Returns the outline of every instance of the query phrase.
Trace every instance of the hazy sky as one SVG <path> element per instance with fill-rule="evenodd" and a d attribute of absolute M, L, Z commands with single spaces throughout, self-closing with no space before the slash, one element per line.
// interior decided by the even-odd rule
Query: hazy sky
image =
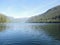
<path fill-rule="evenodd" d="M 6 14 L 7 16 L 16 17 L 14 18 L 18 18 L 21 17 L 19 18 L 24 17 L 28 17 L 40 14 L 55 6 L 58 5 L 60 5 L 60 0 L 0 0 L 0 13 Z"/>

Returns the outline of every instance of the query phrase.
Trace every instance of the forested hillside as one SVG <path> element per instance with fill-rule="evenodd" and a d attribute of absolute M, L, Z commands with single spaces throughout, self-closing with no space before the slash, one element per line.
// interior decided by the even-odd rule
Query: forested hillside
<path fill-rule="evenodd" d="M 4 14 L 0 14 L 0 23 L 5 23 L 10 22 L 10 19 L 6 16 Z"/>
<path fill-rule="evenodd" d="M 39 16 L 34 16 L 28 19 L 27 22 L 35 23 L 44 22 L 60 22 L 60 5 L 57 6 L 50 9 L 44 13 L 42 14 L 37 15 Z"/>

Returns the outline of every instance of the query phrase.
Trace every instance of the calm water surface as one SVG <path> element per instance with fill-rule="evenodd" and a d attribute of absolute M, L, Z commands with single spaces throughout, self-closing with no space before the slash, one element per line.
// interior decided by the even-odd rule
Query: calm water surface
<path fill-rule="evenodd" d="M 57 24 L 53 23 L 49 24 L 45 23 L 9 23 L 5 24 L 0 24 L 0 45 L 60 45 L 60 29 L 59 31 L 60 24 L 56 23 Z"/>

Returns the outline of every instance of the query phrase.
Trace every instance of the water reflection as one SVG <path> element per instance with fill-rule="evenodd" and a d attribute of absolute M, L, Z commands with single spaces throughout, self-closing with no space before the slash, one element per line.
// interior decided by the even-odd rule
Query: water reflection
<path fill-rule="evenodd" d="M 55 23 L 57 24 L 53 23 L 55 24 L 51 24 L 41 25 L 35 25 L 29 26 L 33 29 L 39 30 L 43 29 L 46 33 L 47 32 L 49 36 L 51 36 L 55 39 L 60 40 L 60 24 Z"/>
<path fill-rule="evenodd" d="M 6 30 L 7 27 L 6 24 L 0 24 L 0 32 Z"/>
<path fill-rule="evenodd" d="M 0 30 L 5 32 L 0 32 L 0 45 L 60 45 L 60 41 L 58 40 L 54 40 L 51 36 L 52 36 L 56 38 L 56 37 L 59 37 L 58 33 L 60 34 L 58 31 L 59 31 L 59 24 L 43 24 L 43 23 L 40 23 L 38 24 L 37 23 L 35 24 L 34 22 L 33 24 L 9 23 L 8 24 L 3 24 L 4 25 L 0 24 Z M 50 36 L 46 34 L 46 32 L 51 35 Z M 54 31 L 57 32 L 57 33 L 54 33 Z M 56 34 L 56 35 L 53 35 L 53 34 Z M 59 39 L 59 38 L 57 38 L 57 39 Z M 53 31 L 52 31 L 53 30 Z M 56 31 L 55 30 L 56 30 Z M 58 30 L 58 31 L 57 30 Z"/>

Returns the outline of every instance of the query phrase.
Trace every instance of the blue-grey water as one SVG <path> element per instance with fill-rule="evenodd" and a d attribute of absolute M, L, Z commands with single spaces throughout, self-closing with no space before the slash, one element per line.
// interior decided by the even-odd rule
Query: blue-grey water
<path fill-rule="evenodd" d="M 44 26 L 49 24 L 45 24 L 45 23 L 6 23 L 6 24 L 0 24 L 0 45 L 60 45 L 60 40 L 59 39 L 60 34 L 59 35 L 57 34 L 56 35 L 58 35 L 58 36 L 57 36 L 58 38 L 56 39 L 54 36 L 54 35 L 52 36 L 53 32 L 51 33 L 51 35 L 49 35 L 49 32 L 45 31 L 47 29 L 39 28 L 43 26 Z M 51 25 L 57 25 L 57 28 L 58 28 L 58 26 L 59 24 L 56 23 L 56 24 L 51 24 Z M 56 30 L 59 30 L 59 29 L 56 29 Z M 53 29 L 51 29 L 52 31 Z M 48 28 L 48 27 L 45 27 Z M 58 32 L 59 33 L 59 31 Z M 50 25 L 50 24 L 49 25 Z M 49 29 L 50 29 L 50 28 Z"/>

